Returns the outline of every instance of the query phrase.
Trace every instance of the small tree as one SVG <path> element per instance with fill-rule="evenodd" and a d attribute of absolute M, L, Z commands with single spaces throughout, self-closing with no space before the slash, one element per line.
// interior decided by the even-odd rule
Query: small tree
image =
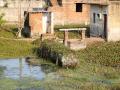
<path fill-rule="evenodd" d="M 4 15 L 3 13 L 1 14 L 0 15 L 0 27 L 1 29 L 2 25 L 4 25 L 6 21 L 3 19 Z"/>

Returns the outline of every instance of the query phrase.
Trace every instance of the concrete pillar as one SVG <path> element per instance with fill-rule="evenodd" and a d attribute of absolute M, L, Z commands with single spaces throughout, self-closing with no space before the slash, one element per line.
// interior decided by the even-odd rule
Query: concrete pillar
<path fill-rule="evenodd" d="M 51 14 L 51 34 L 54 34 L 54 15 L 52 11 Z"/>
<path fill-rule="evenodd" d="M 68 36 L 68 31 L 64 31 L 64 45 L 67 46 Z"/>
<path fill-rule="evenodd" d="M 82 40 L 86 39 L 85 38 L 85 30 L 82 30 Z"/>

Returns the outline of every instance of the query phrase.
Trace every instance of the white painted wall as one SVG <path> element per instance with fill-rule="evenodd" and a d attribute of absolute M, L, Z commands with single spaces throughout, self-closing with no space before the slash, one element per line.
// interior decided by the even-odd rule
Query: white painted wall
<path fill-rule="evenodd" d="M 51 34 L 55 33 L 54 32 L 54 13 L 52 11 L 51 16 Z"/>
<path fill-rule="evenodd" d="M 43 31 L 42 33 L 47 33 L 47 29 L 48 25 L 47 26 L 48 22 L 47 23 L 49 16 L 48 18 L 48 13 L 43 13 L 42 21 L 42 25 Z M 49 27 L 51 31 L 50 32 L 52 35 L 54 32 L 54 25 L 53 21 L 54 23 L 53 18 L 53 13 L 49 13 L 51 14 L 51 23 L 50 21 L 51 25 L 50 27 Z"/>
<path fill-rule="evenodd" d="M 47 29 L 47 14 L 45 13 L 43 13 L 42 21 L 42 25 L 43 31 L 42 29 L 43 33 L 46 33 Z"/>
<path fill-rule="evenodd" d="M 119 41 L 120 39 L 120 1 L 116 2 L 112 1 L 114 2 L 110 2 L 109 7 L 109 11 L 108 24 L 108 41 Z"/>
<path fill-rule="evenodd" d="M 0 0 L 0 7 L 3 7 L 5 4 L 6 3 L 2 0 Z"/>

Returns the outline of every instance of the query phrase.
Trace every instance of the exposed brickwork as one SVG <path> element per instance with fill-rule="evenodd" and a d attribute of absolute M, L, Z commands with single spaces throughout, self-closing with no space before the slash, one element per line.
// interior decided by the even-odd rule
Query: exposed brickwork
<path fill-rule="evenodd" d="M 42 13 L 30 13 L 29 16 L 29 23 L 31 31 L 31 34 L 38 34 L 38 35 L 42 33 Z"/>
<path fill-rule="evenodd" d="M 51 0 L 52 5 L 53 6 L 48 9 L 54 13 L 54 23 L 57 24 L 62 24 L 75 23 L 79 23 L 79 24 L 81 23 L 86 24 L 84 23 L 89 23 L 90 20 L 89 19 L 90 6 L 88 4 L 84 4 L 83 7 L 83 11 L 81 12 L 76 12 L 76 5 L 75 3 L 79 1 L 77 0 L 62 0 L 62 5 L 61 7 L 58 3 L 59 0 Z M 5 13 L 5 19 L 8 21 L 13 22 L 17 22 L 18 20 L 18 2 L 14 2 L 16 3 L 10 3 L 8 6 L 8 8 L 1 8 L 1 12 Z M 35 7 L 40 7 L 42 6 L 42 2 L 40 1 L 31 1 L 31 3 L 23 1 L 21 3 L 21 17 L 23 21 L 24 15 L 24 11 L 27 11 L 29 7 L 29 10 Z M 14 13 L 11 13 L 12 12 Z"/>
<path fill-rule="evenodd" d="M 83 4 L 83 8 L 82 12 L 76 12 L 76 3 L 75 5 L 76 1 L 77 0 L 70 0 L 68 1 L 62 0 L 62 6 L 59 6 L 57 0 L 51 0 L 51 2 L 53 6 L 48 9 L 53 12 L 54 12 L 54 23 L 57 24 L 67 24 L 74 23 L 78 24 L 82 23 L 83 24 L 91 22 L 90 21 L 90 17 L 89 19 L 90 15 L 89 17 L 90 13 L 89 15 L 90 9 L 90 5 L 86 4 Z"/>

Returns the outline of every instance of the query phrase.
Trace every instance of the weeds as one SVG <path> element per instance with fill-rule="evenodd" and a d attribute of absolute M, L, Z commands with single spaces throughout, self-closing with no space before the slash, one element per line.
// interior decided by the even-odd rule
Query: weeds
<path fill-rule="evenodd" d="M 88 47 L 87 49 L 74 52 L 77 56 L 79 59 L 79 64 L 77 68 L 73 69 L 69 69 L 57 68 L 56 73 L 57 73 L 61 76 L 60 80 L 54 80 L 49 78 L 51 77 L 46 77 L 43 81 L 39 81 L 31 79 L 26 79 L 28 78 L 23 79 L 23 81 L 12 80 L 5 78 L 0 79 L 0 90 L 10 90 L 23 89 L 21 90 L 30 89 L 37 89 L 37 87 L 40 88 L 42 87 L 43 90 L 119 90 L 120 88 L 120 45 L 120 41 L 118 42 L 107 42 L 99 44 L 92 45 L 92 47 Z M 7 58 L 14 57 L 18 57 L 22 56 L 34 55 L 33 50 L 34 49 L 39 47 L 39 40 L 37 40 L 32 43 L 24 41 L 20 41 L 10 40 L 0 39 L 0 57 L 2 58 L 9 57 Z M 58 44 L 56 44 L 52 50 L 54 50 L 58 52 L 62 52 L 67 53 L 65 52 L 67 51 L 64 52 L 64 48 L 62 50 L 62 45 L 58 46 Z M 52 44 L 48 43 L 50 44 L 46 47 L 53 47 Z M 4 69 L 0 69 L 0 73 L 2 73 Z M 43 63 L 48 63 L 47 61 Z M 13 35 L 14 37 L 14 34 L 10 35 L 12 36 Z M 66 49 L 65 50 L 69 50 L 68 51 L 70 50 Z"/>
<path fill-rule="evenodd" d="M 26 41 L 22 41 L 12 40 L 0 39 L 0 57 L 3 58 L 18 57 L 24 57 L 33 55 L 33 53 L 32 53 L 34 48 L 36 48 L 36 46 L 32 44 L 31 43 Z"/>

